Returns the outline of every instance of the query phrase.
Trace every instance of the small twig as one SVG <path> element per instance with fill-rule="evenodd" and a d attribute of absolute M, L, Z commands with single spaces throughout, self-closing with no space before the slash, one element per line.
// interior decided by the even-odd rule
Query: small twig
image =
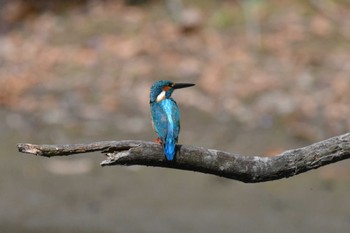
<path fill-rule="evenodd" d="M 151 142 L 129 140 L 121 141 L 109 141 L 86 144 L 56 145 L 38 145 L 21 143 L 17 145 L 19 151 L 25 153 L 48 157 L 61 156 L 98 151 L 106 154 L 108 158 L 101 163 L 102 166 L 121 165 L 140 165 L 162 167 L 194 171 L 211 174 L 250 183 L 262 182 L 284 178 L 296 175 L 331 163 L 350 158 L 350 133 L 342 135 L 325 140 L 305 147 L 287 151 L 273 157 L 247 156 L 243 156 L 226 152 L 191 146 L 178 145 L 176 157 L 175 161 L 167 161 L 164 157 L 161 146 L 158 144 Z"/>

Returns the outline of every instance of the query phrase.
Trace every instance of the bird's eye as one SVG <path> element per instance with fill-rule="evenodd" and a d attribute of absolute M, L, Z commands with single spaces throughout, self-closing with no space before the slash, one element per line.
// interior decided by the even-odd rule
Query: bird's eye
<path fill-rule="evenodd" d="M 169 86 L 165 86 L 164 88 L 163 86 L 163 91 L 167 91 L 171 89 L 171 87 Z"/>

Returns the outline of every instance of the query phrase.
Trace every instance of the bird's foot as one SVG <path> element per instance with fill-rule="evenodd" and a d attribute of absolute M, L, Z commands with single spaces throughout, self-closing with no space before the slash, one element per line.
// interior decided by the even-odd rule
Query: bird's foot
<path fill-rule="evenodd" d="M 162 144 L 162 142 L 160 138 L 158 136 L 155 141 L 156 143 L 161 144 Z"/>

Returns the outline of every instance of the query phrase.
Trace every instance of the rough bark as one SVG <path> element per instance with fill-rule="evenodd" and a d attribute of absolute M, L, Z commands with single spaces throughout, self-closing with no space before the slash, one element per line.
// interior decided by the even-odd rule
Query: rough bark
<path fill-rule="evenodd" d="M 293 176 L 331 163 L 350 158 L 350 133 L 338 136 L 301 148 L 286 151 L 278 155 L 272 157 L 256 156 L 244 156 L 216 150 L 184 145 L 178 145 L 176 157 L 174 161 L 166 161 L 160 145 L 152 142 L 138 141 L 133 140 L 97 142 L 88 144 L 54 145 L 38 145 L 23 143 L 18 144 L 17 147 L 20 152 L 48 157 L 59 156 L 66 156 L 75 154 L 99 151 L 107 155 L 107 159 L 101 163 L 102 166 L 121 165 L 140 165 L 171 168 L 207 173 L 248 183 L 253 183 L 269 181 Z"/>

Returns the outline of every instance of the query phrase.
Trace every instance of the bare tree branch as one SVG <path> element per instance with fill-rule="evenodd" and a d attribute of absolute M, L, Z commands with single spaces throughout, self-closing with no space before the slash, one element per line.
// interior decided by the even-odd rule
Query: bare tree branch
<path fill-rule="evenodd" d="M 286 151 L 273 157 L 253 156 L 244 156 L 221 151 L 192 146 L 178 145 L 178 149 L 175 161 L 166 161 L 160 145 L 152 142 L 128 140 L 122 141 L 107 141 L 88 144 L 56 145 L 37 145 L 21 143 L 17 145 L 19 151 L 25 153 L 48 157 L 59 156 L 64 156 L 81 153 L 100 151 L 108 156 L 101 164 L 102 166 L 119 165 L 140 165 L 162 167 L 194 171 L 211 174 L 237 180 L 248 183 L 264 182 L 293 176 L 331 163 L 350 158 L 350 133 L 338 136 L 301 148 Z"/>

